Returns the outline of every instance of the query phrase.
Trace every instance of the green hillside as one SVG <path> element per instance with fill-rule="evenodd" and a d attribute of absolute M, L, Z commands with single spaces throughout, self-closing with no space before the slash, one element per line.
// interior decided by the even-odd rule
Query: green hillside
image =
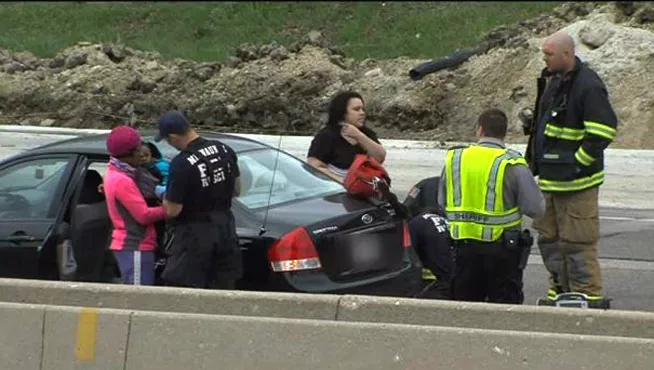
<path fill-rule="evenodd" d="M 28 50 L 41 57 L 52 57 L 59 50 L 80 41 L 120 43 L 143 50 L 156 50 L 167 58 L 181 58 L 202 61 L 222 60 L 233 53 L 235 47 L 245 42 L 264 43 L 275 41 L 287 45 L 301 38 L 311 29 L 321 30 L 330 41 L 343 49 L 347 55 L 357 59 L 372 58 L 379 59 L 406 56 L 417 58 L 431 58 L 446 55 L 456 48 L 472 46 L 488 31 L 499 25 L 513 23 L 553 9 L 561 2 L 316 2 L 238 3 L 234 2 L 160 3 L 147 2 L 129 3 L 11 3 L 0 4 L 0 47 L 16 51 Z"/>

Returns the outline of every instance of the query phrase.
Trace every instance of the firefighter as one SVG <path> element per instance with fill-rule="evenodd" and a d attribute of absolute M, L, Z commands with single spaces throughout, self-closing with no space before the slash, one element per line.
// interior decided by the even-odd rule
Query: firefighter
<path fill-rule="evenodd" d="M 423 265 L 422 275 L 423 287 L 420 296 L 421 298 L 450 299 L 450 290 L 451 274 L 453 267 L 453 262 L 451 250 L 451 244 L 447 220 L 443 211 L 439 206 L 434 207 L 426 207 L 418 214 L 410 220 L 409 227 L 411 242 Z"/>
<path fill-rule="evenodd" d="M 604 179 L 604 151 L 615 138 L 617 125 L 617 118 L 609 100 L 608 92 L 601 78 L 575 55 L 575 44 L 571 36 L 564 31 L 560 31 L 547 38 L 541 46 L 546 66 L 537 81 L 537 97 L 534 110 L 522 114 L 524 133 L 530 135 L 526 158 L 534 175 L 539 177 L 538 183 L 546 198 L 546 212 L 544 216 L 534 221 L 533 227 L 539 232 L 538 242 L 541 255 L 550 275 L 550 286 L 548 297 L 553 299 L 560 293 L 575 292 L 587 295 L 588 300 L 603 306 L 602 283 L 598 257 L 599 219 L 598 190 Z"/>
<path fill-rule="evenodd" d="M 481 138 L 477 144 L 455 147 L 447 151 L 438 191 L 438 202 L 445 210 L 455 251 L 455 260 L 451 292 L 453 300 L 522 304 L 524 299 L 522 275 L 533 241 L 527 230 L 522 231 L 522 213 L 534 218 L 542 216 L 545 209 L 544 198 L 521 154 L 506 148 L 503 141 L 507 130 L 507 117 L 503 111 L 493 108 L 482 112 L 476 125 L 476 134 Z"/>
<path fill-rule="evenodd" d="M 240 175 L 236 153 L 227 145 L 217 140 L 209 140 L 202 137 L 192 128 L 183 114 L 178 111 L 169 111 L 159 121 L 159 133 L 155 141 L 165 140 L 181 152 L 171 161 L 168 184 L 163 195 L 163 206 L 171 220 L 173 231 L 169 249 L 170 255 L 161 276 L 166 285 L 210 289 L 234 289 L 236 281 L 242 277 L 242 259 L 236 232 L 235 220 L 231 210 L 232 198 L 240 193 Z"/>
<path fill-rule="evenodd" d="M 413 186 L 409 191 L 403 203 L 407 210 L 409 217 L 415 217 L 427 207 L 440 209 L 437 200 L 437 195 L 440 178 L 437 176 L 423 179 Z"/>

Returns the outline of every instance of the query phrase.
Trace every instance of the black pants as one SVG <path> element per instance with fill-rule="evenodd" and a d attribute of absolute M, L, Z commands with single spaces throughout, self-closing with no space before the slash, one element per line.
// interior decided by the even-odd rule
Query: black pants
<path fill-rule="evenodd" d="M 235 229 L 235 222 L 232 213 L 228 211 L 210 213 L 206 219 L 174 225 L 174 239 L 169 250 L 170 254 L 161 277 L 165 285 L 173 286 L 212 289 L 234 289 L 236 281 L 241 278 L 243 269 L 240 249 Z"/>
<path fill-rule="evenodd" d="M 432 299 L 447 300 L 451 299 L 451 283 L 447 281 L 443 281 L 439 280 L 436 282 L 433 280 L 422 280 L 422 289 L 421 293 L 420 298 L 427 299 Z"/>
<path fill-rule="evenodd" d="M 522 272 L 518 267 L 519 261 L 518 253 L 509 250 L 501 243 L 458 242 L 456 248 L 456 254 L 454 272 L 452 280 L 452 296 L 454 300 L 484 302 L 521 304 L 524 302 Z"/>

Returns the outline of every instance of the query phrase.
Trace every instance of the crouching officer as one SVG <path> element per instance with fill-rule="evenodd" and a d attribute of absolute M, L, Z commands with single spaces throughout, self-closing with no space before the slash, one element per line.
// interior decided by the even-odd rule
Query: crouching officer
<path fill-rule="evenodd" d="M 155 141 L 165 140 L 181 152 L 171 161 L 168 184 L 164 196 L 163 204 L 169 217 L 174 217 L 173 224 L 172 239 L 166 244 L 169 257 L 161 277 L 167 285 L 213 289 L 234 289 L 235 283 L 242 275 L 241 253 L 237 238 L 234 217 L 231 211 L 232 197 L 238 195 L 240 190 L 239 173 L 236 153 L 228 146 L 219 141 L 202 138 L 189 124 L 183 114 L 177 111 L 172 111 L 165 114 L 159 121 L 159 133 Z"/>
<path fill-rule="evenodd" d="M 452 148 L 447 153 L 439 187 L 438 200 L 445 210 L 455 250 L 455 260 L 451 293 L 454 300 L 520 304 L 524 301 L 522 275 L 533 241 L 528 231 L 522 231 L 522 213 L 534 218 L 542 216 L 545 210 L 545 201 L 524 159 L 519 153 L 506 149 L 503 141 L 507 130 L 507 118 L 504 112 L 498 109 L 488 109 L 480 114 L 476 127 L 476 133 L 480 138 L 479 143 L 469 146 Z"/>
<path fill-rule="evenodd" d="M 409 213 L 409 217 L 414 217 L 423 212 L 426 207 L 442 210 L 438 203 L 437 197 L 440 178 L 439 176 L 432 177 L 423 179 L 413 186 L 408 193 L 403 203 Z"/>
<path fill-rule="evenodd" d="M 452 247 L 449 233 L 448 224 L 443 211 L 439 206 L 426 207 L 409 222 L 409 230 L 412 245 L 415 249 L 418 256 L 423 265 L 422 275 L 423 285 L 419 298 L 450 299 L 450 293 L 451 275 L 453 268 Z"/>

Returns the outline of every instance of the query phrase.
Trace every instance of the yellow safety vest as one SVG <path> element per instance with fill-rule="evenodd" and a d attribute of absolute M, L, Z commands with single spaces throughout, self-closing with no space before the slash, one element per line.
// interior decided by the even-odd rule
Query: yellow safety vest
<path fill-rule="evenodd" d="M 503 186 L 505 170 L 507 165 L 527 165 L 526 161 L 517 153 L 505 149 L 488 147 L 477 145 L 473 145 L 463 148 L 455 148 L 448 151 L 445 162 L 445 171 L 447 195 L 445 211 L 450 225 L 450 236 L 455 240 L 469 239 L 486 242 L 492 242 L 498 240 L 502 235 L 505 229 L 522 225 L 522 217 L 518 207 L 504 210 L 503 195 Z"/>

